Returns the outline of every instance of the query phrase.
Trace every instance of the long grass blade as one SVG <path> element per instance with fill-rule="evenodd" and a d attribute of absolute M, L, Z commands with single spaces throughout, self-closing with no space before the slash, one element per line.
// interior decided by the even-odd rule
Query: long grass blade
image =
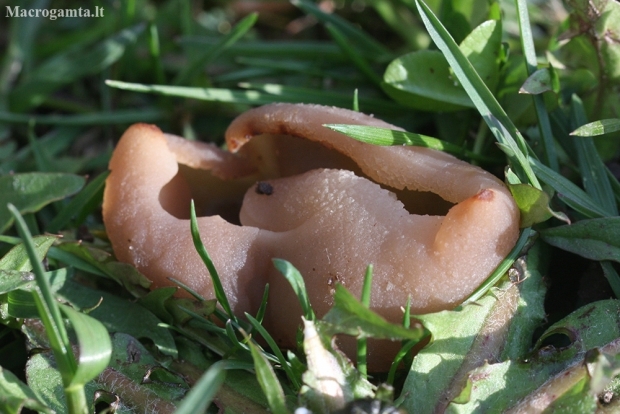
<path fill-rule="evenodd" d="M 591 137 L 571 137 L 577 151 L 577 161 L 582 178 L 583 185 L 587 193 L 591 196 L 593 200 L 611 215 L 618 215 L 618 210 L 613 191 L 609 179 L 606 168 Z M 584 107 L 581 101 L 577 96 L 573 95 L 571 105 L 572 118 L 577 125 L 586 123 L 587 121 Z"/>
<path fill-rule="evenodd" d="M 34 58 L 33 47 L 35 43 L 37 34 L 42 24 L 46 19 L 42 16 L 32 16 L 12 20 L 5 50 L 3 62 L 0 72 L 0 111 L 4 111 L 8 109 L 9 104 L 8 100 L 11 87 L 22 72 L 26 72 L 30 66 L 31 60 Z M 49 6 L 50 0 L 37 0 L 30 3 L 29 7 L 33 9 L 45 9 Z M 8 130 L 4 126 L 0 125 L 0 139 L 3 139 Z"/>
<path fill-rule="evenodd" d="M 522 231 L 520 236 L 512 250 L 502 261 L 489 277 L 464 301 L 463 305 L 474 302 L 484 296 L 489 289 L 497 284 L 497 283 L 511 267 L 514 262 L 521 254 L 521 252 L 534 232 L 529 228 L 527 228 Z"/>
<path fill-rule="evenodd" d="M 216 298 L 230 319 L 236 321 L 236 317 L 232 311 L 217 271 L 210 256 L 201 240 L 198 227 L 194 203 L 192 199 L 190 215 L 191 214 L 190 222 L 191 232 L 195 248 L 205 264 L 211 276 Z"/>
<path fill-rule="evenodd" d="M 358 69 L 362 73 L 373 83 L 378 86 L 380 86 L 382 82 L 381 77 L 377 75 L 365 58 L 350 45 L 345 37 L 333 24 L 329 23 L 326 28 L 334 40 L 350 60 Z"/>
<path fill-rule="evenodd" d="M 276 414 L 290 414 L 286 406 L 284 392 L 280 383 L 271 365 L 264 356 L 255 344 L 250 341 L 248 344 L 250 348 L 254 362 L 256 376 L 262 390 L 268 401 L 269 406 L 272 412 Z"/>
<path fill-rule="evenodd" d="M 387 382 L 389 384 L 393 384 L 396 376 L 397 371 L 401 363 L 414 346 L 418 345 L 420 341 L 411 340 L 413 341 L 406 341 L 404 345 L 397 353 L 391 365 L 388 373 Z"/>
<path fill-rule="evenodd" d="M 354 44 L 362 50 L 366 50 L 372 53 L 378 61 L 389 61 L 392 57 L 392 53 L 376 40 L 345 20 L 334 14 L 328 14 L 323 11 L 312 2 L 305 0 L 291 0 L 291 3 L 303 10 L 305 12 L 312 15 L 324 24 L 331 24 L 346 36 Z"/>
<path fill-rule="evenodd" d="M 91 182 L 67 204 L 61 210 L 47 227 L 47 231 L 50 233 L 55 233 L 68 224 L 74 216 L 78 215 L 90 202 L 93 198 L 100 194 L 104 187 L 105 181 L 109 174 L 109 172 L 104 172 L 97 177 Z"/>
<path fill-rule="evenodd" d="M 158 27 L 154 22 L 150 22 L 148 28 L 149 50 L 152 61 L 155 68 L 155 74 L 157 82 L 162 84 L 166 82 L 165 74 L 163 68 L 159 35 Z"/>
<path fill-rule="evenodd" d="M 545 106 L 543 95 L 533 95 L 534 103 L 538 119 L 538 125 L 542 139 L 543 157 L 545 164 L 555 171 L 559 171 L 559 163 L 555 149 L 554 138 L 551 129 L 551 125 L 548 113 Z M 523 51 L 525 58 L 528 75 L 532 75 L 537 69 L 537 60 L 526 0 L 515 0 L 519 20 L 520 36 Z"/>
<path fill-rule="evenodd" d="M 600 263 L 603 269 L 604 275 L 613 291 L 616 298 L 620 298 L 620 276 L 615 269 L 610 261 L 601 261 Z"/>
<path fill-rule="evenodd" d="M 0 122 L 9 123 L 26 124 L 30 122 L 34 122 L 39 125 L 49 125 L 82 126 L 101 125 L 124 124 L 139 122 L 156 122 L 162 120 L 167 116 L 163 110 L 146 108 L 139 110 L 119 110 L 112 112 L 97 112 L 85 114 L 73 115 L 27 115 L 8 112 L 4 111 L 0 111 Z"/>
<path fill-rule="evenodd" d="M 206 50 L 194 61 L 183 69 L 176 78 L 173 83 L 176 85 L 184 84 L 199 70 L 217 58 L 222 52 L 224 50 L 229 47 L 246 34 L 251 29 L 258 19 L 258 13 L 252 13 L 239 22 L 228 34 L 221 39 L 212 47 Z"/>
<path fill-rule="evenodd" d="M 262 299 L 261 298 L 261 303 L 257 312 L 255 318 L 258 322 L 262 324 L 265 315 L 268 302 L 269 292 L 269 284 L 266 284 Z"/>
<path fill-rule="evenodd" d="M 214 364 L 202 375 L 198 381 L 192 388 L 178 406 L 174 414 L 193 414 L 206 412 L 207 408 L 213 400 L 216 394 L 224 382 L 226 374 L 224 366 L 227 361 L 221 361 Z"/>
<path fill-rule="evenodd" d="M 11 99 L 12 107 L 18 112 L 30 109 L 42 103 L 50 95 L 60 87 L 83 77 L 99 73 L 120 59 L 129 45 L 134 43 L 144 28 L 143 23 L 126 29 L 94 45 L 82 45 L 78 47 L 68 47 L 62 52 L 55 55 L 42 63 L 16 86 L 11 93 Z"/>
<path fill-rule="evenodd" d="M 253 318 L 251 315 L 246 313 L 246 317 L 252 326 L 256 331 L 260 333 L 263 338 L 267 343 L 278 360 L 281 366 L 287 375 L 293 386 L 297 391 L 301 386 L 299 379 L 295 376 L 293 371 L 290 365 L 284 356 L 282 352 L 273 338 L 267 331 L 260 323 L 257 319 Z"/>
<path fill-rule="evenodd" d="M 77 269 L 83 271 L 96 275 L 103 277 L 107 277 L 106 273 L 84 259 L 77 256 L 73 254 L 63 250 L 53 245 L 48 252 L 48 257 L 52 259 L 57 260 L 61 262 Z"/>
<path fill-rule="evenodd" d="M 446 152 L 459 157 L 463 157 L 482 162 L 494 163 L 498 162 L 495 158 L 483 156 L 460 146 L 429 136 L 408 132 L 392 130 L 384 128 L 358 125 L 332 124 L 325 124 L 323 126 L 346 135 L 359 141 L 375 145 L 386 146 L 418 146 Z"/>
<path fill-rule="evenodd" d="M 367 338 L 359 338 L 357 341 L 357 367 L 360 374 L 363 378 L 367 378 Z M 373 266 L 372 264 L 368 265 L 365 273 L 360 303 L 368 309 L 370 306 L 372 288 Z"/>
<path fill-rule="evenodd" d="M 53 167 L 46 153 L 42 150 L 34 131 L 35 123 L 31 121 L 28 126 L 28 140 L 31 151 L 34 156 L 37 167 L 37 171 L 44 172 L 53 172 Z"/>
<path fill-rule="evenodd" d="M 569 206 L 589 218 L 605 217 L 609 214 L 591 198 L 587 193 L 567 179 L 549 168 L 536 159 L 531 158 L 530 161 L 534 170 L 541 180 L 552 187 L 556 191 L 559 198 Z"/>
<path fill-rule="evenodd" d="M 343 80 L 351 80 L 351 73 L 343 73 L 317 66 L 314 62 L 301 62 L 297 61 L 280 59 L 276 60 L 259 58 L 250 58 L 240 57 L 236 59 L 237 63 L 249 66 L 246 69 L 234 72 L 229 76 L 226 74 L 219 75 L 215 79 L 229 81 L 237 79 L 246 81 L 255 77 L 284 72 L 289 72 L 311 76 L 316 76 L 322 78 L 326 77 Z"/>
<path fill-rule="evenodd" d="M 614 175 L 609 169 L 610 168 L 606 168 L 606 172 L 612 188 L 616 202 L 620 203 L 620 183 L 616 177 Z"/>
<path fill-rule="evenodd" d="M 150 85 L 107 80 L 106 84 L 111 87 L 137 92 L 148 93 L 207 101 L 230 103 L 239 103 L 253 105 L 262 105 L 275 102 L 304 103 L 310 103 L 328 105 L 349 108 L 351 100 L 350 94 L 304 88 L 286 86 L 274 84 L 253 84 L 243 83 L 238 85 L 248 90 L 238 90 L 222 88 L 204 88 L 160 85 Z M 402 107 L 388 100 L 371 98 L 360 98 L 360 104 L 364 111 L 380 113 L 385 113 L 389 111 L 404 112 Z"/>
<path fill-rule="evenodd" d="M 307 320 L 315 320 L 315 315 L 310 302 L 304 280 L 301 274 L 290 262 L 280 259 L 275 258 L 273 261 L 275 267 L 287 280 L 291 285 L 301 305 L 304 317 Z"/>
<path fill-rule="evenodd" d="M 268 42 L 252 41 L 240 41 L 231 45 L 226 49 L 222 51 L 222 56 L 233 56 L 258 57 L 268 59 L 280 59 L 284 56 L 291 59 L 312 60 L 319 58 L 324 62 L 341 62 L 346 60 L 339 47 L 331 42 L 315 41 L 281 41 L 273 40 Z M 201 48 L 214 46 L 219 41 L 208 38 L 200 37 L 186 37 L 179 40 L 182 45 Z"/>
<path fill-rule="evenodd" d="M 424 23 L 432 39 L 448 61 L 458 79 L 466 91 L 468 95 L 495 136 L 501 149 L 505 152 L 511 162 L 513 168 L 523 182 L 528 183 L 541 190 L 540 184 L 527 159 L 528 147 L 520 133 L 462 52 L 454 40 L 429 7 L 422 0 L 416 0 L 416 5 Z"/>
<path fill-rule="evenodd" d="M 313 103 L 350 108 L 351 97 L 349 92 L 345 93 L 319 89 L 312 89 L 276 84 L 240 83 L 238 87 L 249 89 L 254 89 L 277 97 L 282 101 L 286 102 L 307 103 Z M 359 98 L 360 104 L 364 111 L 387 113 L 403 113 L 403 107 L 389 100 L 376 98 L 363 98 Z"/>
<path fill-rule="evenodd" d="M 30 233 L 20 213 L 13 205 L 9 204 L 8 208 L 14 218 L 18 232 L 25 246 L 35 275 L 36 287 L 33 292 L 35 304 L 48 336 L 62 379 L 70 413 L 86 413 L 88 409 L 83 387 L 71 387 L 73 379 L 77 370 L 77 363 L 73 354 L 58 304 L 53 296 L 49 282 L 45 276 L 43 267 L 37 256 L 36 250 Z"/>

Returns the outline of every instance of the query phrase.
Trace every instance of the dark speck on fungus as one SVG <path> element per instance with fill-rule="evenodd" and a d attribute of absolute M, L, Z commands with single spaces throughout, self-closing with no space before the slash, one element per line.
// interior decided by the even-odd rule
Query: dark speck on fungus
<path fill-rule="evenodd" d="M 255 190 L 257 194 L 270 195 L 273 193 L 273 188 L 270 183 L 259 181 L 256 186 L 256 190 Z"/>

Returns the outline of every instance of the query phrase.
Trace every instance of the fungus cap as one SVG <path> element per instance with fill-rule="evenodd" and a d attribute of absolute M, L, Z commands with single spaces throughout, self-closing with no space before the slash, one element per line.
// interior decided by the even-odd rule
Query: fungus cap
<path fill-rule="evenodd" d="M 509 252 L 518 238 L 519 211 L 503 183 L 489 173 L 442 152 L 416 147 L 380 147 L 362 143 L 321 126 L 328 123 L 357 124 L 400 129 L 370 116 L 346 110 L 313 105 L 274 104 L 250 110 L 233 121 L 225 135 L 230 153 L 209 144 L 188 141 L 160 132 L 156 127 L 140 124 L 132 126 L 122 137 L 112 157 L 104 198 L 103 217 L 117 258 L 133 264 L 158 286 L 171 285 L 170 277 L 180 280 L 205 297 L 214 298 L 210 276 L 194 248 L 189 230 L 189 201 L 194 197 L 202 216 L 198 218 L 202 239 L 214 262 L 234 313 L 256 312 L 266 283 L 270 283 L 270 298 L 265 324 L 280 344 L 293 345 L 296 329 L 301 323 L 301 308 L 290 286 L 271 264 L 272 257 L 290 261 L 303 274 L 311 302 L 319 318 L 330 309 L 335 283 L 340 283 L 359 297 L 366 265 L 373 263 L 374 272 L 371 308 L 395 323 L 402 319 L 401 308 L 411 296 L 413 314 L 452 308 L 471 294 Z M 440 214 L 414 214 L 417 208 L 428 212 L 429 205 L 415 206 L 418 199 L 438 200 L 438 196 L 451 204 L 439 201 Z M 238 205 L 240 226 L 220 218 L 230 205 Z"/>

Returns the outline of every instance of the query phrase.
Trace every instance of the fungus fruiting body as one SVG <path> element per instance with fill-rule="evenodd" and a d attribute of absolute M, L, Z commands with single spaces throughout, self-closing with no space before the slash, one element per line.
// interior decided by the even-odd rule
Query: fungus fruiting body
<path fill-rule="evenodd" d="M 371 308 L 393 322 L 402 320 L 401 308 L 411 296 L 413 314 L 452 308 L 467 297 L 487 277 L 512 248 L 518 236 L 519 211 L 503 183 L 486 171 L 441 152 L 418 147 L 379 147 L 362 143 L 321 126 L 328 123 L 371 125 L 393 129 L 400 129 L 367 115 L 342 109 L 311 105 L 273 104 L 245 112 L 232 123 L 225 136 L 229 152 L 209 144 L 186 141 L 144 124 L 133 125 L 122 137 L 110 162 L 111 173 L 106 186 L 103 211 L 107 231 L 118 259 L 134 264 L 158 286 L 171 285 L 170 277 L 180 280 L 205 297 L 214 298 L 210 275 L 194 248 L 189 230 L 189 200 L 195 199 L 202 239 L 216 266 L 234 312 L 256 312 L 266 283 L 270 283 L 270 302 L 264 324 L 283 345 L 293 345 L 296 329 L 301 323 L 301 309 L 291 287 L 272 265 L 272 257 L 290 261 L 304 276 L 311 303 L 319 317 L 330 309 L 335 283 L 341 283 L 355 295 L 360 295 L 364 271 L 368 264 L 375 265 Z"/>

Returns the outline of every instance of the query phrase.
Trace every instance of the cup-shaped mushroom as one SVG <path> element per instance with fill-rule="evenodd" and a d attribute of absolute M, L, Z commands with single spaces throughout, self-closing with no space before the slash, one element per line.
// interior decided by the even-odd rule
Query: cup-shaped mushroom
<path fill-rule="evenodd" d="M 249 191 L 246 195 L 241 212 L 241 224 L 277 233 L 273 254 L 292 262 L 306 278 L 311 299 L 320 316 L 327 311 L 331 303 L 329 294 L 334 283 L 342 283 L 356 295 L 361 293 L 364 270 L 369 263 L 375 265 L 371 307 L 392 321 L 399 321 L 402 316 L 401 308 L 411 296 L 413 313 L 424 313 L 453 307 L 472 293 L 510 251 L 518 236 L 519 213 L 513 198 L 503 183 L 491 174 L 445 153 L 420 147 L 381 147 L 362 143 L 323 127 L 322 124 L 360 124 L 401 130 L 394 126 L 366 115 L 342 109 L 311 105 L 272 104 L 246 112 L 233 121 L 226 134 L 228 147 L 241 153 L 274 176 L 303 172 L 295 169 L 297 160 L 302 159 L 301 165 L 318 164 L 311 144 L 332 155 L 324 167 L 335 168 L 342 166 L 350 171 L 314 171 L 305 175 L 267 181 L 274 191 L 268 196 Z M 284 300 L 292 295 L 284 293 L 286 285 L 276 297 L 288 309 L 295 305 Z M 281 323 L 294 313 L 282 315 L 272 308 L 274 323 Z M 278 290 L 277 276 L 272 269 L 270 280 L 273 289 Z M 257 155 L 266 153 L 268 148 L 269 157 Z"/>
<path fill-rule="evenodd" d="M 363 276 L 368 263 L 374 266 L 371 308 L 395 323 L 402 319 L 402 308 L 410 296 L 414 314 L 452 308 L 474 291 L 508 253 L 518 238 L 519 211 L 504 184 L 488 172 L 439 151 L 412 147 L 381 147 L 365 144 L 323 127 L 325 123 L 357 124 L 399 129 L 376 118 L 347 110 L 311 105 L 274 104 L 248 111 L 231 123 L 226 136 L 229 152 L 208 144 L 182 140 L 146 125 L 133 125 L 122 137 L 112 157 L 103 206 L 104 221 L 117 258 L 133 264 L 158 286 L 171 285 L 170 277 L 179 280 L 207 298 L 215 297 L 209 273 L 193 247 L 188 219 L 190 199 L 196 200 L 201 237 L 217 268 L 234 313 L 256 312 L 266 283 L 271 285 L 265 325 L 280 344 L 293 346 L 296 331 L 301 322 L 301 308 L 288 282 L 272 267 L 271 258 L 287 259 L 303 273 L 312 306 L 319 317 L 329 311 L 336 282 L 342 284 L 357 296 L 361 293 Z"/>

